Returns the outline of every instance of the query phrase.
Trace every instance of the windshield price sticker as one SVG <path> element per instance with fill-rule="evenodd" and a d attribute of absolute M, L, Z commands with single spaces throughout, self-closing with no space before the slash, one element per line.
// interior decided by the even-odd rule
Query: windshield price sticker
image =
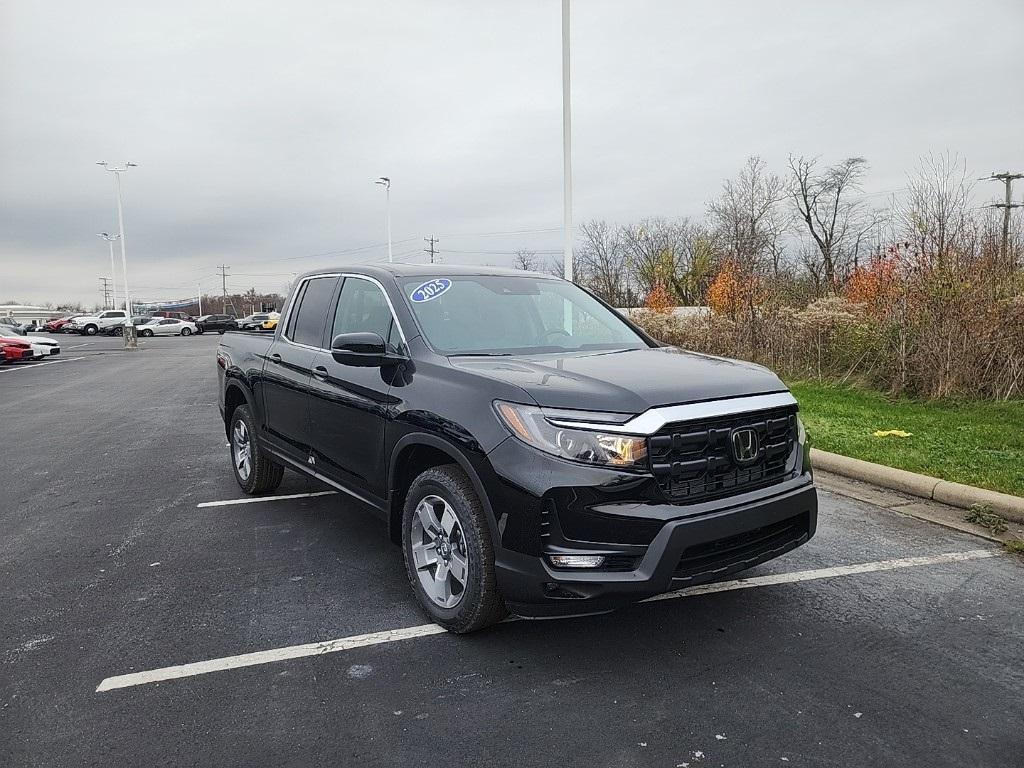
<path fill-rule="evenodd" d="M 450 289 L 452 285 L 452 281 L 447 278 L 440 278 L 425 282 L 413 290 L 410 295 L 411 300 L 416 303 L 423 303 L 437 298 Z"/>

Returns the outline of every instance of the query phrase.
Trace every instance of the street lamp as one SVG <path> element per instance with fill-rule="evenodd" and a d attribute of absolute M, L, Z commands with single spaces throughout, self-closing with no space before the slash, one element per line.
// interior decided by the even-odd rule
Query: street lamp
<path fill-rule="evenodd" d="M 112 235 L 104 232 L 97 235 L 107 241 L 109 246 L 111 273 L 112 297 L 112 308 L 116 308 L 117 304 L 116 289 L 116 273 L 114 251 L 114 242 L 120 239 L 120 235 Z"/>
<path fill-rule="evenodd" d="M 573 266 L 572 202 L 571 135 L 570 38 L 570 0 L 562 0 L 562 84 L 563 116 L 563 177 L 564 209 L 563 240 L 564 278 L 571 283 L 574 279 Z"/>
<path fill-rule="evenodd" d="M 391 225 L 390 218 L 390 192 L 391 180 L 387 177 L 381 177 L 374 183 L 384 187 L 386 192 L 386 224 L 388 247 L 388 262 L 391 263 L 393 261 L 392 250 Z"/>
<path fill-rule="evenodd" d="M 138 346 L 132 319 L 132 310 L 127 278 L 126 245 L 124 226 L 122 197 L 120 176 L 130 168 L 138 166 L 134 163 L 129 162 L 122 166 L 109 166 L 107 162 L 101 161 L 96 163 L 114 174 L 118 217 L 120 247 L 122 260 L 124 295 L 125 293 L 125 310 L 126 314 L 123 337 L 125 348 Z"/>

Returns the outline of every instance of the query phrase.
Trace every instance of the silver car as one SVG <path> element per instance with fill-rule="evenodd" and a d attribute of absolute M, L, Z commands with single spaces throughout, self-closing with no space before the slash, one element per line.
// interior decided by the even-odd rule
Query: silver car
<path fill-rule="evenodd" d="M 196 333 L 197 327 L 194 322 L 172 318 L 154 317 L 137 328 L 138 336 L 149 337 L 160 335 L 175 335 L 188 336 Z"/>

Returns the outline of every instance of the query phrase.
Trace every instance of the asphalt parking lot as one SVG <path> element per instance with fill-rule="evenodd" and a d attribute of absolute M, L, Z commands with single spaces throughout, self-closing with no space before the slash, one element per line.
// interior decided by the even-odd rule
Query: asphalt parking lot
<path fill-rule="evenodd" d="M 749 573 L 747 579 L 586 619 L 511 622 L 464 638 L 433 631 L 415 605 L 396 548 L 387 540 L 385 525 L 352 502 L 290 472 L 278 493 L 292 498 L 237 504 L 238 498 L 216 406 L 215 336 L 145 339 L 139 352 L 122 352 L 120 339 L 68 337 L 60 362 L 0 369 L 0 420 L 5 458 L 0 507 L 0 765 L 356 765 L 763 766 L 1021 766 L 1024 762 L 1024 564 L 982 540 L 824 491 L 818 535 L 807 546 Z"/>

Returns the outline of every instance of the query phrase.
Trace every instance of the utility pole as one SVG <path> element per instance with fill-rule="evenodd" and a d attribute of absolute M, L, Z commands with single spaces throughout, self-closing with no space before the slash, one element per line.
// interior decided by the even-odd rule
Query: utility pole
<path fill-rule="evenodd" d="M 226 282 L 227 271 L 230 267 L 227 265 L 221 265 L 216 268 L 221 271 L 222 277 L 222 312 L 226 314 L 227 301 Z"/>
<path fill-rule="evenodd" d="M 103 304 L 104 308 L 110 308 L 110 278 L 100 276 L 99 279 L 103 296 Z"/>
<path fill-rule="evenodd" d="M 1024 207 L 1024 204 L 1012 202 L 1012 182 L 1024 178 L 1024 174 L 1006 172 L 1000 173 L 993 173 L 988 177 L 984 177 L 979 180 L 989 180 L 1002 181 L 1005 186 L 1005 203 L 992 203 L 990 207 L 1003 209 L 1003 217 L 1002 238 L 1000 255 L 1003 262 L 1012 270 L 1017 266 L 1011 260 L 1009 252 L 1009 230 L 1011 209 Z"/>
<path fill-rule="evenodd" d="M 439 240 L 432 236 L 428 238 L 425 236 L 424 241 L 429 243 L 429 248 L 425 248 L 424 251 L 430 254 L 430 263 L 433 264 L 435 263 L 435 254 L 440 252 L 436 251 L 434 246 Z"/>
<path fill-rule="evenodd" d="M 201 284 L 197 284 L 197 295 L 199 317 L 203 315 L 202 304 L 202 288 Z"/>
<path fill-rule="evenodd" d="M 111 291 L 112 301 L 110 309 L 117 309 L 116 277 L 114 249 L 114 242 L 119 239 L 119 235 L 113 235 L 105 232 L 96 234 L 108 242 L 109 250 L 111 273 Z"/>

